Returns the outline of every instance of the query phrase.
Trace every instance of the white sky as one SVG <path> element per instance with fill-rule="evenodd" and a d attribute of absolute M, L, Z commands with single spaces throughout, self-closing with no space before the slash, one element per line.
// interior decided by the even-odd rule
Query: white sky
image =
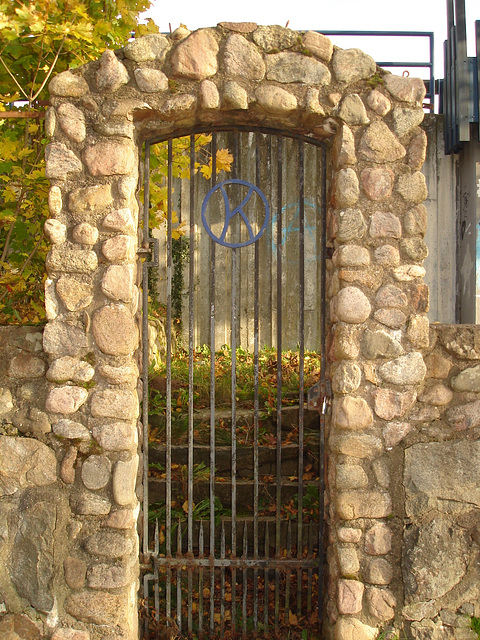
<path fill-rule="evenodd" d="M 221 21 L 250 21 L 259 24 L 278 24 L 285 26 L 288 20 L 290 28 L 300 30 L 372 30 L 433 31 L 435 35 L 435 77 L 443 77 L 443 43 L 446 38 L 447 27 L 446 16 L 446 0 L 262 0 L 179 0 L 175 1 L 153 0 L 153 8 L 144 15 L 153 18 L 163 32 L 169 32 L 169 22 L 173 31 L 181 22 L 191 30 L 203 27 L 214 26 Z M 428 57 L 428 39 L 380 38 L 373 40 L 365 38 L 331 38 L 334 42 L 344 48 L 358 47 L 379 61 L 426 61 Z M 465 0 L 466 8 L 468 55 L 475 56 L 474 21 L 480 19 L 480 0 Z M 411 75 L 428 76 L 419 70 L 414 70 Z M 396 69 L 394 73 L 401 74 L 403 69 Z"/>

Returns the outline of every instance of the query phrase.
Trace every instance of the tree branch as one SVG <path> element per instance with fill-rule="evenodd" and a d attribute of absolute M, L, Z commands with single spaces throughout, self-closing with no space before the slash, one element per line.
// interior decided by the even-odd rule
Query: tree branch
<path fill-rule="evenodd" d="M 23 89 L 11 72 L 4 61 L 2 56 L 0 54 L 0 60 L 7 72 L 10 76 L 20 91 L 27 100 L 29 100 L 29 96 L 28 95 Z"/>
<path fill-rule="evenodd" d="M 67 34 L 65 34 L 60 44 L 59 48 L 57 52 L 50 68 L 45 78 L 37 92 L 31 98 L 31 102 L 34 102 L 41 92 L 45 86 L 49 79 L 53 71 L 62 49 L 65 41 L 67 37 Z"/>

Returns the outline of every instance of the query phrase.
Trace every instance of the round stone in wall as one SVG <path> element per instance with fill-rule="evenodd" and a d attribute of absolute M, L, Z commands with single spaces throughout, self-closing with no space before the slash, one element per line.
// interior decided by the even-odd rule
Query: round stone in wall
<path fill-rule="evenodd" d="M 129 81 L 129 76 L 126 68 L 118 59 L 114 52 L 110 50 L 106 50 L 102 55 L 100 59 L 100 64 L 96 74 L 97 88 L 98 86 L 99 91 L 114 92 L 118 90 L 121 86 Z"/>
<path fill-rule="evenodd" d="M 106 456 L 96 455 L 91 455 L 83 462 L 81 474 L 83 483 L 87 489 L 94 490 L 100 489 L 106 486 L 109 481 L 111 472 L 111 462 Z"/>
<path fill-rule="evenodd" d="M 392 193 L 395 179 L 393 171 L 387 166 L 363 169 L 360 177 L 363 190 L 369 199 L 375 201 L 381 201 L 389 198 Z"/>
<path fill-rule="evenodd" d="M 66 414 L 75 413 L 84 403 L 88 396 L 88 391 L 80 387 L 72 386 L 65 386 L 52 389 L 47 398 L 45 405 L 48 412 Z"/>
<path fill-rule="evenodd" d="M 292 47 L 296 44 L 298 36 L 297 32 L 287 28 L 282 27 L 278 25 L 274 25 L 270 26 L 259 26 L 253 34 L 253 40 L 258 46 L 268 53 L 281 51 Z"/>
<path fill-rule="evenodd" d="M 82 142 L 85 138 L 86 134 L 85 117 L 82 111 L 80 110 L 72 104 L 68 103 L 62 103 L 58 108 L 58 120 L 62 129 L 71 140 L 75 142 Z"/>
<path fill-rule="evenodd" d="M 277 115 L 287 114 L 293 111 L 297 108 L 297 100 L 295 96 L 289 92 L 279 87 L 261 85 L 256 92 L 256 96 L 259 106 L 265 111 L 272 114 L 279 114 Z"/>
<path fill-rule="evenodd" d="M 167 38 L 160 34 L 148 34 L 142 37 L 136 38 L 125 46 L 123 50 L 126 57 L 136 62 L 144 62 L 156 60 L 163 61 L 170 46 Z"/>
<path fill-rule="evenodd" d="M 356 363 L 348 362 L 342 362 L 336 369 L 333 375 L 332 382 L 332 387 L 335 392 L 347 394 L 351 393 L 357 389 L 360 385 L 362 376 L 360 367 Z"/>
<path fill-rule="evenodd" d="M 339 319 L 345 322 L 358 324 L 364 322 L 369 317 L 371 310 L 371 306 L 369 300 L 361 290 L 355 287 L 349 286 L 340 290 L 337 297 L 336 313 Z"/>
<path fill-rule="evenodd" d="M 342 211 L 338 214 L 338 223 L 337 240 L 341 242 L 349 242 L 353 240 L 357 242 L 364 236 L 366 229 L 366 225 L 365 220 L 361 211 L 357 209 L 346 209 L 348 210 Z"/>
<path fill-rule="evenodd" d="M 218 45 L 216 40 L 210 31 L 206 29 L 202 29 L 193 33 L 183 40 L 174 51 L 171 60 L 173 75 L 199 80 L 215 75 L 218 68 L 217 56 L 218 50 Z"/>
<path fill-rule="evenodd" d="M 154 69 L 136 69 L 134 73 L 137 84 L 140 90 L 147 93 L 153 93 L 168 90 L 168 78 L 162 71 Z"/>
<path fill-rule="evenodd" d="M 106 305 L 94 313 L 92 324 L 94 337 L 98 347 L 104 353 L 110 355 L 128 355 L 134 351 L 138 345 L 138 329 L 134 319 L 130 311 L 122 305 Z"/>
<path fill-rule="evenodd" d="M 366 159 L 376 163 L 393 162 L 402 158 L 406 155 L 406 151 L 399 141 L 389 128 L 384 122 L 374 121 L 368 128 L 361 140 L 359 148 L 359 155 Z"/>
<path fill-rule="evenodd" d="M 265 74 L 265 64 L 262 57 L 254 44 L 250 42 L 240 34 L 234 34 L 229 37 L 225 46 L 224 61 L 226 73 L 228 77 L 239 77 L 252 80 L 261 80 Z"/>
<path fill-rule="evenodd" d="M 416 384 L 420 382 L 425 378 L 426 372 L 426 368 L 421 352 L 412 352 L 384 364 L 379 367 L 379 373 L 382 379 L 386 382 L 398 385 L 405 385 Z"/>
<path fill-rule="evenodd" d="M 357 48 L 350 49 L 338 49 L 333 56 L 333 67 L 336 78 L 339 82 L 348 84 L 358 80 L 368 78 L 376 72 L 376 63 L 372 58 Z"/>
<path fill-rule="evenodd" d="M 337 428 L 352 430 L 362 430 L 367 428 L 372 425 L 373 421 L 372 411 L 366 401 L 360 397 L 347 396 L 334 401 L 334 423 Z"/>
<path fill-rule="evenodd" d="M 78 98 L 86 94 L 89 90 L 88 84 L 83 77 L 74 74 L 69 71 L 64 71 L 53 78 L 49 84 L 49 94 L 65 97 L 74 97 Z"/>

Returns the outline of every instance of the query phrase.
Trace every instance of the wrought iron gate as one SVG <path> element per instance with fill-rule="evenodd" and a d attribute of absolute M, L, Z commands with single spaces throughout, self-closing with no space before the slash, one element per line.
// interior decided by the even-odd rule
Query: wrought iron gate
<path fill-rule="evenodd" d="M 145 637 L 199 637 L 278 636 L 284 624 L 292 630 L 310 628 L 310 637 L 320 637 L 323 577 L 324 411 L 317 412 L 317 401 L 305 402 L 307 387 L 318 381 L 315 389 L 325 389 L 325 148 L 320 142 L 299 136 L 287 136 L 268 130 L 237 129 L 192 133 L 177 146 L 177 138 L 150 141 L 145 147 L 144 252 L 154 240 L 149 237 L 151 146 L 161 142 L 166 163 L 165 316 L 165 360 L 160 395 L 165 403 L 154 428 L 157 443 L 149 446 L 149 373 L 148 316 L 143 318 L 144 352 L 143 419 L 144 429 L 143 625 Z M 174 227 L 187 223 L 183 242 L 188 248 L 183 311 L 173 310 L 172 292 Z M 148 267 L 158 264 L 158 247 L 153 262 L 143 262 L 143 310 L 148 308 Z M 207 372 L 208 396 L 200 398 L 198 378 Z M 218 407 L 226 378 L 229 386 L 229 399 Z M 187 405 L 181 431 L 177 430 L 181 402 Z M 148 522 L 148 509 L 153 505 L 157 517 Z M 184 366 L 183 379 L 178 371 L 180 360 Z M 295 397 L 291 397 L 292 383 L 296 386 Z M 226 171 L 218 172 L 220 161 Z M 178 344 L 173 350 L 175 332 Z"/>

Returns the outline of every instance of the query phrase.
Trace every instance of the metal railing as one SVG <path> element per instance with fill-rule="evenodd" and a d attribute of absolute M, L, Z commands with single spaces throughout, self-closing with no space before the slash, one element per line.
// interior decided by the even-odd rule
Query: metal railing
<path fill-rule="evenodd" d="M 412 31 L 364 31 L 322 30 L 321 33 L 326 36 L 373 37 L 381 37 L 428 38 L 429 55 L 428 60 L 422 61 L 401 61 L 375 60 L 380 67 L 393 68 L 421 68 L 428 69 L 429 76 L 429 80 L 425 82 L 427 91 L 426 98 L 430 100 L 431 109 L 433 109 L 435 94 L 434 61 L 434 32 Z"/>
<path fill-rule="evenodd" d="M 480 100 L 479 88 L 480 84 L 480 21 L 475 21 L 476 56 L 468 58 L 467 51 L 465 0 L 447 0 L 448 38 L 444 44 L 444 57 L 445 75 L 444 80 L 440 82 L 440 113 L 445 113 L 445 154 L 458 153 L 462 149 L 463 143 L 471 141 L 472 132 L 470 124 L 479 122 Z"/>

